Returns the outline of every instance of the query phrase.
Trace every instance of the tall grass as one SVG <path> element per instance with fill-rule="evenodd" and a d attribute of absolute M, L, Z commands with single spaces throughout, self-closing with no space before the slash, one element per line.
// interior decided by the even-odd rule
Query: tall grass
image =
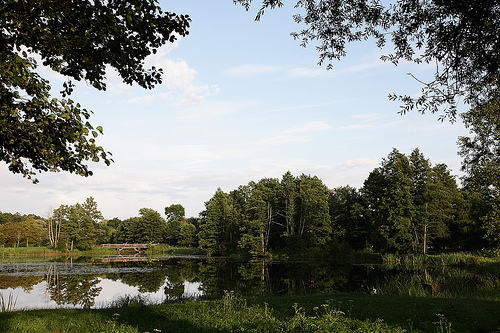
<path fill-rule="evenodd" d="M 61 252 L 57 250 L 47 247 L 0 247 L 0 256 L 4 257 L 19 256 L 37 256 L 52 255 L 61 254 Z"/>
<path fill-rule="evenodd" d="M 494 261 L 494 259 L 484 257 L 464 252 L 457 252 L 455 253 L 448 253 L 436 255 L 410 254 L 403 255 L 395 254 L 383 254 L 382 259 L 384 265 L 391 267 L 400 265 L 413 266 L 425 265 L 430 266 L 471 266 Z"/>
<path fill-rule="evenodd" d="M 31 333 L 62 332 L 69 333 L 96 333 L 111 332 L 115 333 L 174 332 L 306 332 L 314 333 L 325 332 L 442 332 L 495 332 L 499 330 L 500 303 L 496 302 L 468 299 L 455 299 L 452 303 L 446 298 L 370 296 L 358 294 L 251 298 L 245 299 L 231 292 L 226 292 L 223 298 L 217 300 L 192 302 L 188 301 L 174 304 L 144 304 L 141 300 L 130 298 L 118 308 L 36 310 L 0 313 L 0 333 L 22 332 Z"/>
<path fill-rule="evenodd" d="M 4 312 L 13 311 L 17 302 L 17 296 L 15 299 L 12 293 L 9 294 L 7 298 L 6 299 L 2 293 L 0 293 L 0 312 Z"/>

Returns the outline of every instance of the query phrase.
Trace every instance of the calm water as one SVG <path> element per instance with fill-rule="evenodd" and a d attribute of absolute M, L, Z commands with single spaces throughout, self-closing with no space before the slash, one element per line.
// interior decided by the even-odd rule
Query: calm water
<path fill-rule="evenodd" d="M 126 256 L 110 257 L 37 262 L 10 263 L 0 261 L 0 294 L 5 300 L 10 296 L 17 300 L 14 308 L 97 307 L 107 306 L 127 296 L 140 296 L 156 303 L 177 300 L 183 298 L 209 298 L 220 297 L 226 290 L 245 295 L 279 295 L 348 292 L 359 292 L 377 295 L 382 294 L 440 297 L 467 296 L 500 299 L 500 267 L 493 265 L 466 269 L 389 267 L 377 263 L 363 264 L 341 261 L 267 262 L 247 262 L 189 257 L 148 257 Z"/>

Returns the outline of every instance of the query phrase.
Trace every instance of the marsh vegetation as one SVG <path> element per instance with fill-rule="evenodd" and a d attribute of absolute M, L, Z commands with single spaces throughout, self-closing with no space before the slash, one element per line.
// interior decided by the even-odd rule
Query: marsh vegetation
<path fill-rule="evenodd" d="M 398 260 L 373 256 L 332 260 L 262 261 L 246 261 L 194 256 L 176 256 L 168 255 L 136 256 L 123 256 L 85 257 L 45 261 L 3 262 L 0 266 L 1 295 L 8 306 L 0 316 L 3 332 L 42 332 L 58 330 L 68 332 L 151 332 L 155 329 L 161 331 L 209 331 L 216 332 L 232 330 L 271 332 L 277 331 L 292 332 L 340 331 L 351 332 L 441 332 L 452 332 L 493 331 L 500 328 L 500 263 L 492 259 L 454 261 L 446 265 L 436 264 L 437 258 L 425 262 L 401 256 Z"/>

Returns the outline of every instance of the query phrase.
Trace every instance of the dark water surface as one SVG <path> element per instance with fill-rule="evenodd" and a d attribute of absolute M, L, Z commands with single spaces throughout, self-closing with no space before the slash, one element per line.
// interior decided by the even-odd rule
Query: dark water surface
<path fill-rule="evenodd" d="M 155 303 L 178 300 L 184 298 L 218 298 L 228 291 L 244 295 L 302 295 L 320 293 L 357 292 L 379 295 L 383 294 L 434 297 L 476 297 L 500 300 L 500 267 L 496 265 L 464 268 L 437 268 L 391 267 L 375 262 L 356 263 L 346 260 L 326 260 L 283 262 L 251 262 L 194 257 L 164 256 L 147 257 L 141 256 L 110 256 L 99 258 L 84 258 L 38 262 L 9 263 L 0 261 L 0 295 L 5 301 L 10 297 L 15 299 L 15 309 L 67 307 L 101 307 L 108 306 L 127 297 L 140 297 Z"/>

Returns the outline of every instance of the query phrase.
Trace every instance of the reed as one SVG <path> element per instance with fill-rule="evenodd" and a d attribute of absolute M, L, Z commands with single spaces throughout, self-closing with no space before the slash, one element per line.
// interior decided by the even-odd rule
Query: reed
<path fill-rule="evenodd" d="M 17 297 L 14 298 L 13 294 L 11 292 L 6 299 L 2 293 L 0 293 L 0 312 L 6 312 L 13 311 L 15 308 L 17 301 Z"/>
<path fill-rule="evenodd" d="M 136 306 L 145 306 L 151 304 L 151 302 L 147 296 L 140 295 L 140 294 L 134 296 L 132 295 L 126 294 L 112 301 L 108 306 L 108 307 L 113 308 L 118 308 Z"/>
<path fill-rule="evenodd" d="M 383 264 L 389 267 L 394 267 L 399 265 L 412 266 L 470 266 L 497 261 L 496 259 L 483 257 L 481 256 L 463 252 L 457 252 L 455 253 L 447 253 L 436 255 L 410 254 L 401 255 L 397 254 L 384 254 L 382 257 Z"/>
<path fill-rule="evenodd" d="M 45 247 L 0 247 L 0 256 L 4 257 L 21 256 L 37 256 L 52 255 L 61 254 L 61 252 L 57 250 L 51 248 Z"/>
<path fill-rule="evenodd" d="M 62 332 L 71 333 L 94 333 L 111 332 L 115 333 L 164 332 L 306 332 L 312 333 L 325 332 L 464 332 L 496 332 L 500 329 L 497 319 L 500 315 L 500 306 L 498 302 L 470 299 L 456 298 L 450 304 L 450 299 L 439 297 L 421 297 L 350 294 L 340 295 L 317 295 L 282 297 L 243 298 L 231 292 L 226 292 L 223 298 L 218 300 L 161 304 L 153 304 L 112 308 L 88 309 L 53 309 L 22 311 L 0 313 L 0 333 L 22 332 L 31 333 Z"/>

